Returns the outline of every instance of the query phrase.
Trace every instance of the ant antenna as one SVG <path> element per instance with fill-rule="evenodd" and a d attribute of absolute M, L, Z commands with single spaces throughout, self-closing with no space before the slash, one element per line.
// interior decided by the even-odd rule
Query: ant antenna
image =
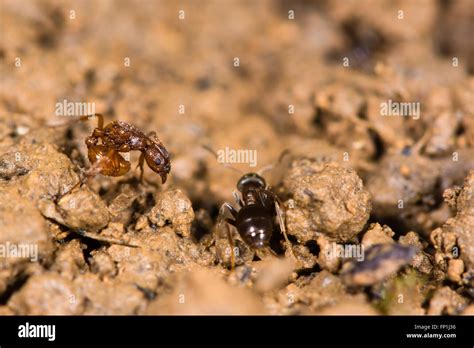
<path fill-rule="evenodd" d="M 234 167 L 229 164 L 225 163 L 220 163 L 218 160 L 218 154 L 210 147 L 206 145 L 201 145 L 202 147 L 216 157 L 216 159 L 220 165 L 221 165 L 226 168 L 230 169 L 240 174 L 240 175 L 244 175 L 245 173 L 237 168 Z"/>
<path fill-rule="evenodd" d="M 412 146 L 412 149 L 413 153 L 419 154 L 423 148 L 428 142 L 432 133 L 431 129 L 427 129 L 429 130 L 426 130 L 422 137 Z"/>
<path fill-rule="evenodd" d="M 269 164 L 263 167 L 258 171 L 257 172 L 256 174 L 263 177 L 263 173 L 267 171 L 272 170 L 275 166 L 275 164 Z"/>
<path fill-rule="evenodd" d="M 103 121 L 104 117 L 103 114 L 97 113 L 93 113 L 95 114 L 84 115 L 82 116 L 78 116 L 71 120 L 65 121 L 67 122 L 57 123 L 52 122 L 54 123 L 49 122 L 45 125 L 51 128 L 57 128 L 61 127 L 70 126 L 80 122 L 88 121 L 90 117 L 98 117 L 99 119 L 99 129 L 102 124 L 102 128 L 103 126 Z"/>
<path fill-rule="evenodd" d="M 289 155 L 291 151 L 288 148 L 284 150 L 283 151 L 280 155 L 277 162 L 269 164 L 261 168 L 257 173 L 258 175 L 263 176 L 263 172 L 264 173 L 275 168 L 278 165 L 282 163 L 283 159 L 286 155 Z"/>

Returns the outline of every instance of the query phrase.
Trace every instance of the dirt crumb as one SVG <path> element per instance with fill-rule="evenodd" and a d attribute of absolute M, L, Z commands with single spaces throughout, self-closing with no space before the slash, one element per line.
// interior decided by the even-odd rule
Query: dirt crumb
<path fill-rule="evenodd" d="M 102 315 L 106 314 L 123 315 L 131 315 L 138 314 L 144 310 L 145 304 L 145 294 L 140 290 L 138 286 L 132 283 L 123 282 L 119 279 L 101 281 L 97 275 L 93 274 L 85 274 L 75 279 L 74 284 L 77 290 L 78 295 L 84 298 L 84 315 Z M 117 292 L 115 296 L 110 295 Z"/>
<path fill-rule="evenodd" d="M 84 300 L 71 281 L 55 273 L 45 273 L 31 276 L 21 290 L 13 295 L 7 305 L 18 315 L 75 315 L 82 314 L 84 304 Z M 54 297 L 54 301 L 50 300 Z"/>
<path fill-rule="evenodd" d="M 173 291 L 164 297 L 153 302 L 149 306 L 146 312 L 148 314 L 176 314 L 199 315 L 210 314 L 219 315 L 232 314 L 243 315 L 264 314 L 265 312 L 263 305 L 255 294 L 245 289 L 230 286 L 217 275 L 213 272 L 201 269 L 196 269 L 191 272 L 187 272 L 177 275 L 178 279 L 175 284 Z"/>
<path fill-rule="evenodd" d="M 290 258 L 284 258 L 280 259 L 270 259 L 263 261 L 256 265 L 256 273 L 255 290 L 262 292 L 267 292 L 272 290 L 277 289 L 283 285 L 288 281 L 290 276 L 296 265 L 294 260 Z"/>
<path fill-rule="evenodd" d="M 186 237 L 190 237 L 190 232 L 191 224 L 194 219 L 194 213 L 191 202 L 187 196 L 180 190 L 168 190 L 161 193 L 157 198 L 157 202 L 148 215 L 150 222 L 160 227 L 164 226 L 168 223 L 174 227 L 178 233 Z"/>
<path fill-rule="evenodd" d="M 450 272 L 450 278 L 458 280 L 460 270 L 465 268 L 467 274 L 473 274 L 474 270 L 474 249 L 473 245 L 474 241 L 472 231 L 472 225 L 474 222 L 474 171 L 471 171 L 469 175 L 465 179 L 463 187 L 456 195 L 456 203 L 451 203 L 456 207 L 457 211 L 455 217 L 448 219 L 444 225 L 434 230 L 431 234 L 431 239 L 437 251 L 436 259 L 443 269 L 449 268 Z M 463 262 L 450 262 L 459 257 Z M 469 281 L 470 276 L 467 276 L 466 281 L 472 285 L 472 281 Z M 447 262 L 450 263 L 448 267 Z"/>
<path fill-rule="evenodd" d="M 377 223 L 375 224 L 371 224 L 362 239 L 362 245 L 366 248 L 376 244 L 389 244 L 394 242 L 393 237 L 395 233 L 386 225 L 382 226 Z"/>
<path fill-rule="evenodd" d="M 430 315 L 440 315 L 445 314 L 452 315 L 459 314 L 465 307 L 467 302 L 464 298 L 448 287 L 444 287 L 437 290 L 436 291 L 430 301 L 429 308 L 427 314 Z"/>
<path fill-rule="evenodd" d="M 301 242 L 317 239 L 318 234 L 323 234 L 338 241 L 345 242 L 353 239 L 361 230 L 367 221 L 371 210 L 370 195 L 364 188 L 362 181 L 353 170 L 344 168 L 335 163 L 325 164 L 307 160 L 299 160 L 294 162 L 284 181 L 284 186 L 292 196 L 292 201 L 287 202 L 287 222 L 289 233 L 293 235 Z"/>
<path fill-rule="evenodd" d="M 73 230 L 98 231 L 107 225 L 110 220 L 110 216 L 106 205 L 100 197 L 86 187 L 66 195 L 60 199 L 57 205 L 53 202 L 44 200 L 40 201 L 39 207 L 43 215 L 58 222 L 59 223 L 68 227 Z"/>

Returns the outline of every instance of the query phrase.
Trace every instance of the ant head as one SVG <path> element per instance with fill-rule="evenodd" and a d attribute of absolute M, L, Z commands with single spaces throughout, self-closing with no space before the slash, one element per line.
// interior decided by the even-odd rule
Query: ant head
<path fill-rule="evenodd" d="M 88 148 L 90 148 L 97 145 L 98 143 L 98 138 L 96 137 L 90 136 L 88 137 L 87 137 L 85 142 Z"/>
<path fill-rule="evenodd" d="M 258 188 L 264 189 L 266 187 L 266 183 L 263 177 L 255 173 L 248 173 L 241 177 L 238 182 L 237 185 L 238 190 L 241 192 L 243 191 L 244 187 L 248 186 L 252 186 Z"/>
<path fill-rule="evenodd" d="M 163 185 L 166 181 L 167 175 L 170 171 L 171 167 L 168 153 L 164 147 L 157 143 L 153 142 L 147 146 L 144 152 L 145 159 L 147 164 L 152 170 L 160 175 L 162 179 Z"/>

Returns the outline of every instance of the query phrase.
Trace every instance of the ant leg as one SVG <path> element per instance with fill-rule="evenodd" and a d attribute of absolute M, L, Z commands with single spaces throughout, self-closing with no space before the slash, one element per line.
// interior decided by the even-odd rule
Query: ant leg
<path fill-rule="evenodd" d="M 235 267 L 235 263 L 234 242 L 231 232 L 229 228 L 229 224 L 235 226 L 235 220 L 228 218 L 224 217 L 226 212 L 229 212 L 234 218 L 237 216 L 237 212 L 233 206 L 226 202 L 222 204 L 219 213 L 217 223 L 217 232 L 219 233 L 224 227 L 226 230 L 226 236 L 228 240 L 230 249 L 231 263 L 231 271 L 233 271 Z"/>
<path fill-rule="evenodd" d="M 95 114 L 85 115 L 87 116 L 82 116 L 79 118 L 83 121 L 84 121 L 88 120 L 91 116 L 92 117 L 96 116 L 98 118 L 98 122 L 97 129 L 100 131 L 102 131 L 104 127 L 103 128 L 104 122 L 104 118 L 103 114 L 97 113 L 93 113 Z"/>
<path fill-rule="evenodd" d="M 97 158 L 96 162 L 93 162 L 90 168 L 85 171 L 83 177 L 79 181 L 79 182 L 61 196 L 61 198 L 67 194 L 68 194 L 78 187 L 82 186 L 88 180 L 93 177 L 100 173 L 105 169 L 109 171 L 110 173 L 104 175 L 114 175 L 119 173 L 128 171 L 128 169 L 121 166 L 120 160 L 120 156 L 115 149 L 110 149 L 105 156 L 98 146 L 90 146 L 88 152 L 89 150 L 89 156 Z"/>
<path fill-rule="evenodd" d="M 268 246 L 262 249 L 258 249 L 255 251 L 258 257 L 263 260 L 264 259 L 270 256 L 273 257 L 278 257 L 277 253 L 271 249 L 272 248 Z"/>
<path fill-rule="evenodd" d="M 71 193 L 72 191 L 81 186 L 85 183 L 91 178 L 97 175 L 98 173 L 97 168 L 98 170 L 99 165 L 99 161 L 97 161 L 94 165 L 85 172 L 83 177 L 72 187 L 61 195 L 58 199 L 59 200 L 63 197 Z"/>
<path fill-rule="evenodd" d="M 103 130 L 104 120 L 104 118 L 102 114 L 95 114 L 98 118 L 98 126 L 99 130 Z"/>
<path fill-rule="evenodd" d="M 258 192 L 258 195 L 257 195 L 262 205 L 263 206 L 268 209 L 271 209 L 272 207 L 267 206 L 267 202 L 266 197 L 267 199 L 267 195 L 266 191 L 262 190 Z M 272 196 L 271 196 L 272 198 L 274 197 Z"/>
<path fill-rule="evenodd" d="M 223 206 L 223 207 L 227 208 L 227 209 L 231 214 L 234 219 L 235 219 L 237 215 L 237 211 L 233 206 L 228 203 L 224 203 Z"/>
<path fill-rule="evenodd" d="M 235 268 L 235 254 L 234 250 L 235 246 L 233 238 L 229 228 L 227 227 L 227 236 L 229 244 L 231 257 L 231 270 L 232 272 Z M 235 222 L 234 221 L 230 219 L 226 219 L 225 221 L 235 226 Z"/>
<path fill-rule="evenodd" d="M 268 195 L 273 198 L 275 207 L 276 213 L 281 231 L 284 237 L 285 241 L 287 245 L 287 248 L 290 252 L 293 258 L 296 259 L 296 257 L 293 251 L 292 246 L 289 240 L 286 232 L 286 228 L 285 219 L 283 218 L 284 214 L 280 206 L 284 205 L 283 204 L 279 197 L 273 192 L 265 189 L 260 191 Z"/>
<path fill-rule="evenodd" d="M 91 167 L 85 171 L 83 175 L 77 183 L 68 190 L 61 195 L 58 199 L 59 200 L 63 197 L 70 193 L 77 188 L 83 185 L 90 178 L 96 176 L 100 171 L 100 169 L 103 159 L 102 157 L 97 160 L 97 161 L 93 163 Z M 94 146 L 93 146 L 89 148 L 89 154 L 94 153 L 95 149 Z"/>
<path fill-rule="evenodd" d="M 236 203 L 241 207 L 245 206 L 244 205 L 244 204 L 241 198 L 235 189 L 232 193 L 233 196 Z"/>
<path fill-rule="evenodd" d="M 235 227 L 236 227 L 236 221 L 232 219 L 228 218 L 226 218 L 225 221 L 231 225 Z"/>
<path fill-rule="evenodd" d="M 283 204 L 277 195 L 272 191 L 271 190 L 269 186 L 268 185 L 266 189 L 262 189 L 258 192 L 258 196 L 262 205 L 267 208 L 269 209 L 274 208 L 270 205 L 269 207 L 268 204 L 267 197 L 269 197 L 274 201 L 278 201 L 280 205 L 284 205 Z"/>
<path fill-rule="evenodd" d="M 262 189 L 261 188 L 260 193 L 263 193 L 270 197 L 274 200 L 279 202 L 281 206 L 283 204 L 279 198 L 274 192 L 267 188 L 268 189 Z"/>
<path fill-rule="evenodd" d="M 142 152 L 139 159 L 139 162 L 136 168 L 140 168 L 140 183 L 143 183 L 144 166 L 144 162 L 145 156 L 143 152 Z"/>
<path fill-rule="evenodd" d="M 114 176 L 120 176 L 126 174 L 130 169 L 130 162 L 126 161 L 122 156 L 117 150 L 112 148 L 107 152 L 106 159 L 107 157 L 109 161 L 110 159 L 111 167 L 108 168 L 110 172 L 106 173 L 104 173 L 105 175 Z"/>
<path fill-rule="evenodd" d="M 104 133 L 103 128 L 104 118 L 102 114 L 91 114 L 93 115 L 89 115 L 80 117 L 81 122 L 82 121 L 86 121 L 90 118 L 88 117 L 97 116 L 98 118 L 98 124 L 96 128 L 94 128 L 92 135 L 87 138 L 86 143 L 88 147 L 96 145 L 98 143 L 98 139 L 101 139 L 103 144 L 104 140 Z"/>
<path fill-rule="evenodd" d="M 277 200 L 274 201 L 274 202 L 280 227 L 280 228 L 285 239 L 286 245 L 287 243 L 287 248 L 294 259 L 296 260 L 296 257 L 293 251 L 292 246 L 288 238 L 286 231 L 286 227 L 285 222 L 283 218 L 283 213 Z"/>
<path fill-rule="evenodd" d="M 101 140 L 104 136 L 104 134 L 103 130 L 101 130 L 97 128 L 96 127 L 93 131 L 92 137 L 97 138 L 101 138 Z"/>
<path fill-rule="evenodd" d="M 58 201 L 60 200 L 65 196 L 69 194 L 74 190 L 79 187 L 87 181 L 88 180 L 84 180 L 84 178 L 82 178 L 74 185 L 71 188 L 65 192 L 59 197 L 58 196 Z"/>

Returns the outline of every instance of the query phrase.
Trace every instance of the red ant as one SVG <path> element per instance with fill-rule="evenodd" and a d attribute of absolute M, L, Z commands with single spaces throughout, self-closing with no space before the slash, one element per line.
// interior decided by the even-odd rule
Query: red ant
<path fill-rule="evenodd" d="M 145 161 L 150 168 L 161 176 L 162 182 L 164 185 L 171 168 L 169 153 L 154 132 L 146 135 L 136 127 L 124 121 L 114 121 L 108 124 L 104 127 L 104 118 L 102 114 L 94 114 L 81 117 L 83 121 L 92 116 L 98 116 L 98 126 L 93 131 L 92 135 L 86 138 L 85 142 L 88 149 L 88 157 L 92 166 L 86 173 L 85 178 L 72 188 L 70 191 L 83 183 L 90 177 L 100 174 L 107 176 L 117 177 L 126 174 L 130 169 L 130 162 L 123 157 L 120 153 L 125 153 L 136 150 L 141 152 L 138 166 L 140 169 L 140 181 L 143 182 L 143 166 Z"/>
<path fill-rule="evenodd" d="M 134 126 L 126 122 L 120 121 L 114 121 L 108 124 L 104 128 L 104 118 L 102 114 L 94 114 L 80 117 L 80 121 L 85 121 L 94 116 L 98 116 L 98 126 L 93 130 L 92 134 L 86 138 L 85 143 L 88 149 L 88 156 L 91 166 L 82 179 L 62 196 L 63 197 L 85 182 L 89 178 L 99 174 L 116 177 L 124 175 L 130 170 L 130 162 L 123 157 L 120 153 L 125 153 L 136 150 L 141 152 L 138 166 L 141 170 L 140 179 L 141 183 L 143 180 L 143 166 L 145 161 L 150 168 L 161 176 L 162 184 L 164 184 L 171 169 L 170 158 L 169 154 L 163 144 L 153 132 L 147 135 Z M 104 242 L 132 247 L 138 247 L 137 245 L 131 244 L 124 241 L 113 238 L 100 236 L 99 234 L 80 230 L 73 231 L 84 237 Z M 63 125 L 50 125 L 52 127 L 61 126 Z"/>

